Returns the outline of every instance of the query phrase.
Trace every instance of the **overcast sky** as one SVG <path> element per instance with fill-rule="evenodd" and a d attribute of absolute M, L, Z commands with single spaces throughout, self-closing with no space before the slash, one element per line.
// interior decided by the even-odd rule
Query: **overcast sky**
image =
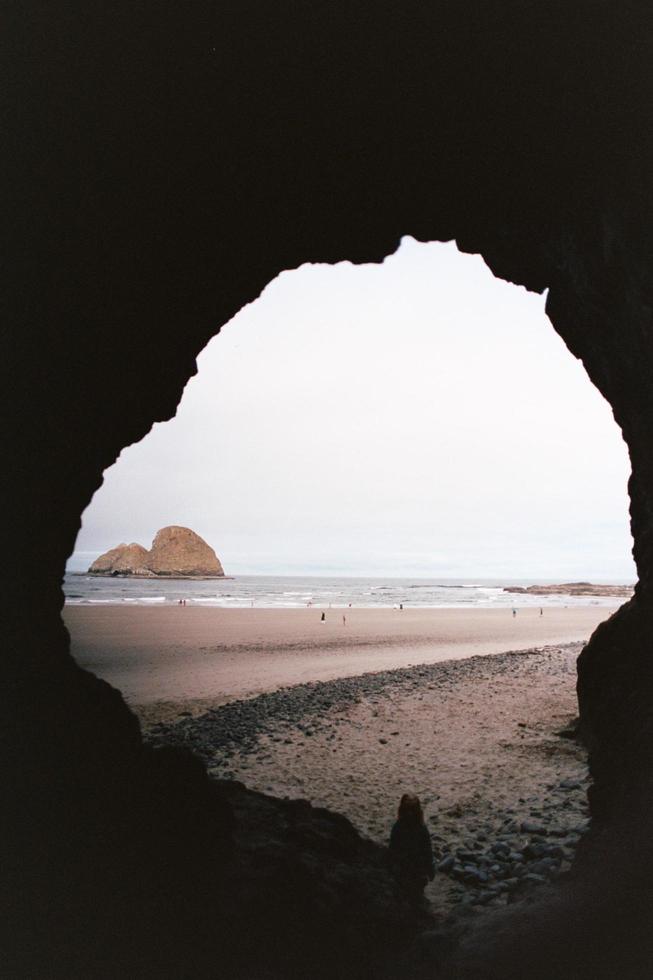
<path fill-rule="evenodd" d="M 459 253 L 454 244 L 420 244 L 406 237 L 397 252 L 380 265 L 306 265 L 278 276 L 257 301 L 241 311 L 203 351 L 174 421 L 156 425 L 143 442 L 125 449 L 84 515 L 73 568 L 121 541 L 149 544 L 158 528 L 173 523 L 192 527 L 215 548 L 228 573 L 286 573 L 634 580 L 627 509 L 628 456 L 610 409 L 554 331 L 544 313 L 544 297 L 495 279 L 480 258 Z"/>

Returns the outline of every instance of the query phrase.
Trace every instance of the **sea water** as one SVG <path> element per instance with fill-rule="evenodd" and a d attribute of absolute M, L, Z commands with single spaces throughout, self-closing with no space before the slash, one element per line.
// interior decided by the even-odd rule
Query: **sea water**
<path fill-rule="evenodd" d="M 136 605 L 158 607 L 177 603 L 184 598 L 189 605 L 231 608 L 348 608 L 397 608 L 401 604 L 406 608 L 465 608 L 580 606 L 592 605 L 612 607 L 625 600 L 608 597 L 557 595 L 539 596 L 505 592 L 506 586 L 538 584 L 534 579 L 526 580 L 385 578 L 259 576 L 245 575 L 219 580 L 195 580 L 114 578 L 68 573 L 64 582 L 66 603 L 72 605 Z"/>

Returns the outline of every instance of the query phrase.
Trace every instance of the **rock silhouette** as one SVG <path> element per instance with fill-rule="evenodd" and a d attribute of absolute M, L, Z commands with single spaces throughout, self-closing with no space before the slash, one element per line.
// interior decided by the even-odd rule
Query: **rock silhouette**
<path fill-rule="evenodd" d="M 223 577 L 224 573 L 222 566 L 213 549 L 197 534 L 188 528 L 177 526 L 168 526 L 157 531 L 150 552 L 138 544 L 121 544 L 100 556 L 88 569 L 89 574 L 119 576 L 192 578 Z"/>

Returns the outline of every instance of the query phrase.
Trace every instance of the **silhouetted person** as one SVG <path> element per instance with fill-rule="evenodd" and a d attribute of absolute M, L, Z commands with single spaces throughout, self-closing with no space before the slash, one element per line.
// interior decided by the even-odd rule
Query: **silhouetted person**
<path fill-rule="evenodd" d="M 400 603 L 399 605 L 399 609 L 402 610 L 403 610 L 403 603 Z"/>
<path fill-rule="evenodd" d="M 321 614 L 321 622 L 325 622 L 326 616 L 325 618 L 325 613 L 324 610 Z"/>
<path fill-rule="evenodd" d="M 516 615 L 517 613 L 515 608 L 512 609 L 512 614 L 513 618 L 517 616 Z"/>
<path fill-rule="evenodd" d="M 342 619 L 343 626 L 346 625 L 346 616 L 344 615 L 343 614 Z"/>
<path fill-rule="evenodd" d="M 390 855 L 397 879 L 403 892 L 411 902 L 418 903 L 422 900 L 424 888 L 428 880 L 433 880 L 435 871 L 430 836 L 424 822 L 423 812 L 419 798 L 411 794 L 403 794 L 398 809 L 398 818 L 392 829 L 390 839 Z"/>
<path fill-rule="evenodd" d="M 543 610 L 544 609 L 540 608 L 540 616 L 544 615 L 543 614 Z"/>

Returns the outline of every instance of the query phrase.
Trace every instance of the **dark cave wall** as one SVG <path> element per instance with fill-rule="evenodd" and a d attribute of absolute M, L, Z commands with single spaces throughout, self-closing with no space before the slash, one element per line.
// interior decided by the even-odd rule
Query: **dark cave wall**
<path fill-rule="evenodd" d="M 646 313 L 650 160 L 648 10 L 634 3 L 615 11 L 610 3 L 531 4 L 373 3 L 217 3 L 193 1 L 182 9 L 167 5 L 90 4 L 82 20 L 73 5 L 57 11 L 34 5 L 8 16 L 5 35 L 12 82 L 3 95 L 14 140 L 7 156 L 7 277 L 4 346 L 5 391 L 14 410 L 7 422 L 8 484 L 23 487 L 13 527 L 16 559 L 12 571 L 58 604 L 56 580 L 74 543 L 79 515 L 122 447 L 145 436 L 154 421 L 172 417 L 198 353 L 215 331 L 281 271 L 307 261 L 378 261 L 395 249 L 402 233 L 425 239 L 457 239 L 463 249 L 482 252 L 497 275 L 538 290 L 551 287 L 550 308 L 556 326 L 614 407 L 619 423 L 633 431 L 638 421 L 624 404 L 637 384 L 646 391 Z M 628 330 L 631 362 L 619 351 Z M 649 533 L 638 516 L 638 543 Z M 34 531 L 25 541 L 23 515 Z"/>
<path fill-rule="evenodd" d="M 89 818 L 110 838 L 117 821 L 126 834 L 157 797 L 139 788 L 151 784 L 136 723 L 118 695 L 72 664 L 60 616 L 62 575 L 84 509 L 120 450 L 173 414 L 201 349 L 216 331 L 283 269 L 308 261 L 378 261 L 395 249 L 402 233 L 426 240 L 456 238 L 461 248 L 482 253 L 495 274 L 538 291 L 549 287 L 548 310 L 554 326 L 611 404 L 632 455 L 631 514 L 640 582 L 635 600 L 597 633 L 581 659 L 579 694 L 597 787 L 593 807 L 607 819 L 626 786 L 639 793 L 653 767 L 648 747 L 653 689 L 650 650 L 653 567 L 653 458 L 648 434 L 653 415 L 651 319 L 651 14 L 645 3 L 479 3 L 279 2 L 194 0 L 186 4 L 9 5 L 5 26 L 7 81 L 2 93 L 6 126 L 2 378 L 8 409 L 2 415 L 5 556 L 2 573 L 5 649 L 2 765 L 16 787 L 3 840 L 43 841 L 42 852 L 68 839 L 87 842 Z M 166 839 L 182 839 L 189 826 L 173 806 L 178 822 Z M 45 893 L 47 876 L 22 854 Z"/>

